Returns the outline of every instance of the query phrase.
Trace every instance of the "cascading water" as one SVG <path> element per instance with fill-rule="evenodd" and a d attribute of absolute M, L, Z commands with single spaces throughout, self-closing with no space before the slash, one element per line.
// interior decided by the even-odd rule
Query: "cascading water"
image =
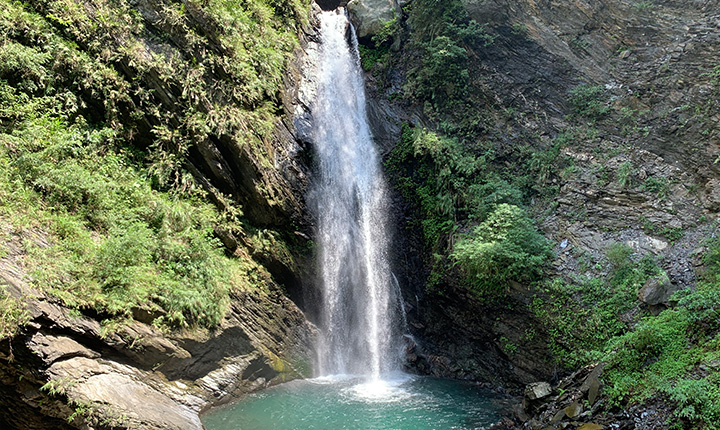
<path fill-rule="evenodd" d="M 399 338 L 394 317 L 401 299 L 393 290 L 392 277 L 387 257 L 386 209 L 388 205 L 387 195 L 378 155 L 373 142 L 366 113 L 364 86 L 359 60 L 356 38 L 344 10 L 321 13 L 321 44 L 315 60 L 318 73 L 316 85 L 317 96 L 311 110 L 313 114 L 312 136 L 317 154 L 318 174 L 311 196 L 316 216 L 323 303 L 320 321 L 322 333 L 318 350 L 319 375 L 340 374 L 370 375 L 374 379 L 397 367 Z"/>
<path fill-rule="evenodd" d="M 451 428 L 461 430 L 485 428 L 499 419 L 492 398 L 476 385 L 457 383 L 396 373 L 404 343 L 401 336 L 404 320 L 399 285 L 389 268 L 386 226 L 387 194 L 366 116 L 364 89 L 355 37 L 343 10 L 320 14 L 321 44 L 308 47 L 310 57 L 304 75 L 304 88 L 300 88 L 303 105 L 311 107 L 312 117 L 303 116 L 299 121 L 303 138 L 309 138 L 315 143 L 318 170 L 309 200 L 315 210 L 322 294 L 321 334 L 318 349 L 318 378 L 288 383 L 248 397 L 233 407 L 221 409 L 203 418 L 207 430 L 324 428 L 361 429 L 433 430 Z"/>

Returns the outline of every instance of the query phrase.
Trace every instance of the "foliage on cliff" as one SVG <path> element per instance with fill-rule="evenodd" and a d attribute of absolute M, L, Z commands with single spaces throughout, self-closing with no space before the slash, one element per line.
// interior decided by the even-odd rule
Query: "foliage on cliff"
<path fill-rule="evenodd" d="M 417 201 L 420 215 L 415 222 L 423 231 L 427 246 L 437 256 L 429 286 L 433 287 L 448 271 L 449 266 L 457 262 L 468 276 L 465 286 L 486 299 L 505 291 L 509 281 L 524 282 L 536 280 L 549 257 L 548 242 L 535 231 L 535 227 L 522 207 L 523 194 L 517 187 L 507 182 L 493 168 L 491 150 L 478 157 L 456 138 L 441 136 L 434 132 L 405 125 L 402 140 L 392 151 L 386 165 L 400 191 L 408 201 Z M 465 226 L 473 226 L 468 234 L 462 232 Z"/>
<path fill-rule="evenodd" d="M 720 239 L 714 236 L 706 242 L 707 249 L 702 258 L 707 270 L 693 291 L 686 290 L 676 294 L 677 306 L 664 311 L 657 316 L 646 317 L 632 331 L 611 340 L 607 345 L 608 367 L 607 371 L 608 395 L 618 405 L 639 402 L 656 395 L 664 396 L 678 405 L 673 414 L 676 419 L 676 428 L 702 425 L 702 429 L 720 429 L 720 325 L 718 321 L 720 310 Z"/>
<path fill-rule="evenodd" d="M 535 230 L 532 222 L 526 213 L 520 207 L 503 203 L 496 206 L 486 219 L 472 230 L 472 234 L 462 238 L 455 245 L 452 256 L 470 275 L 469 282 L 472 288 L 492 292 L 500 286 L 505 286 L 510 282 L 529 282 L 537 279 L 541 275 L 543 266 L 551 255 L 547 240 Z"/>
<path fill-rule="evenodd" d="M 61 299 L 67 306 L 93 310 L 109 318 L 127 318 L 140 308 L 155 317 L 156 323 L 172 327 L 191 325 L 213 326 L 221 320 L 228 301 L 228 290 L 262 284 L 264 269 L 248 258 L 228 258 L 214 232 L 220 229 L 233 230 L 239 235 L 251 235 L 243 229 L 260 234 L 243 220 L 240 202 L 227 198 L 206 182 L 196 182 L 198 171 L 189 161 L 199 143 L 226 138 L 238 149 L 249 145 L 260 160 L 268 156 L 267 143 L 280 108 L 279 93 L 287 60 L 297 44 L 297 32 L 308 16 L 308 2 L 264 0 L 130 3 L 123 1 L 86 2 L 71 0 L 15 2 L 0 1 L 0 221 L 11 224 L 9 240 L 35 232 L 47 237 L 47 245 L 24 241 L 25 264 L 35 286 Z M 208 192 L 219 205 L 210 205 Z"/>
<path fill-rule="evenodd" d="M 454 1 L 415 0 L 409 3 L 393 25 L 392 56 L 370 68 L 374 82 L 391 101 L 399 100 L 411 110 L 400 141 L 386 160 L 389 177 L 408 204 L 411 217 L 407 227 L 425 240 L 429 291 L 444 294 L 456 292 L 448 285 L 495 296 L 517 280 L 524 284 L 492 304 L 494 310 L 510 302 L 514 311 L 534 313 L 533 339 L 541 336 L 566 372 L 596 361 L 607 361 L 604 381 L 611 408 L 629 410 L 646 401 L 678 405 L 673 417 L 676 428 L 716 428 L 718 409 L 717 280 L 713 275 L 718 257 L 716 239 L 702 244 L 701 239 L 716 234 L 717 176 L 718 107 L 715 96 L 720 88 L 717 53 L 712 6 L 696 11 L 679 4 L 663 4 L 652 10 L 617 2 L 603 2 L 581 17 L 573 16 L 572 7 L 542 8 L 529 1 L 506 6 Z M 518 366 L 527 361 L 534 345 L 527 334 L 516 334 L 513 343 L 507 339 L 496 343 Z M 686 291 L 655 306 L 638 297 L 639 292 L 656 284 Z M 672 41 L 677 28 L 654 21 L 658 18 L 691 23 L 693 44 Z M 542 240 L 532 247 L 533 223 L 513 221 L 527 218 L 542 226 L 545 235 L 558 241 L 551 254 Z M 596 24 L 607 17 L 622 30 L 612 34 Z M 670 63 L 658 52 L 679 52 Z M 648 27 L 659 34 L 647 41 Z M 694 260 L 704 252 L 703 265 Z M 487 300 L 470 306 L 488 306 Z"/>
<path fill-rule="evenodd" d="M 404 125 L 401 142 L 394 148 L 386 163 L 396 186 L 409 201 L 418 202 L 418 223 L 422 230 L 429 250 L 435 256 L 429 287 L 436 286 L 444 277 L 446 282 L 452 278 L 452 266 L 456 264 L 466 276 L 462 284 L 485 299 L 505 291 L 509 282 L 529 282 L 537 279 L 549 257 L 547 241 L 539 235 L 523 208 L 534 191 L 531 183 L 511 170 L 501 168 L 502 153 L 497 151 L 497 144 L 480 138 L 489 118 L 483 111 L 485 104 L 480 80 L 474 72 L 472 58 L 493 42 L 494 37 L 479 23 L 471 19 L 461 1 L 417 0 L 407 5 L 402 23 L 393 23 L 394 37 L 406 40 L 407 81 L 403 87 L 404 97 L 422 104 L 424 114 L 438 123 L 434 130 L 414 129 L 408 124 Z M 511 223 L 506 229 L 487 235 L 487 226 L 495 221 Z M 531 157 L 532 169 L 546 167 L 546 162 L 538 157 Z M 520 160 L 512 159 L 516 169 L 524 163 Z"/>

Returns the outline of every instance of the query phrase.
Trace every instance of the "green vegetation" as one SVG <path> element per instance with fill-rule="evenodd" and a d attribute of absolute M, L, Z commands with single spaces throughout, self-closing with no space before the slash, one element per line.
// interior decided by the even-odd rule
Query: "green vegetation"
<path fill-rule="evenodd" d="M 706 243 L 708 249 L 702 258 L 707 271 L 694 291 L 685 290 L 677 298 L 677 307 L 666 310 L 656 317 L 648 317 L 639 323 L 635 330 L 613 340 L 608 346 L 610 354 L 606 373 L 609 395 L 618 404 L 637 402 L 655 395 L 662 395 L 677 403 L 675 428 L 695 428 L 718 429 L 720 421 L 720 385 L 719 372 L 720 327 L 718 320 L 720 309 L 720 240 L 716 237 Z"/>
<path fill-rule="evenodd" d="M 670 241 L 674 242 L 680 239 L 684 236 L 684 230 L 680 227 L 662 227 L 646 219 L 643 219 L 642 229 L 649 234 L 656 235 L 664 237 Z"/>
<path fill-rule="evenodd" d="M 405 124 L 401 142 L 395 147 L 386 163 L 387 170 L 395 177 L 397 187 L 408 201 L 417 202 L 419 217 L 416 225 L 422 229 L 428 248 L 437 257 L 431 279 L 438 281 L 452 261 L 457 263 L 469 277 L 466 286 L 481 296 L 489 296 L 493 293 L 502 293 L 509 281 L 527 282 L 536 279 L 549 256 L 548 246 L 544 238 L 536 232 L 531 220 L 522 208 L 523 194 L 519 189 L 495 173 L 490 162 L 493 152 L 488 150 L 483 156 L 474 156 L 457 140 L 423 129 L 413 129 Z M 457 235 L 462 225 L 474 226 L 470 235 Z"/>
<path fill-rule="evenodd" d="M 547 244 L 535 230 L 523 206 L 536 194 L 548 195 L 557 192 L 557 187 L 548 184 L 559 170 L 561 147 L 567 143 L 561 136 L 545 148 L 525 144 L 511 149 L 494 142 L 480 140 L 491 117 L 481 89 L 481 73 L 474 71 L 472 59 L 495 40 L 481 24 L 471 19 L 461 1 L 417 0 L 405 7 L 403 16 L 394 23 L 394 38 L 401 30 L 410 66 L 403 94 L 424 104 L 424 113 L 438 124 L 433 130 L 403 124 L 402 139 L 386 160 L 386 166 L 395 186 L 409 202 L 414 202 L 416 214 L 408 227 L 422 231 L 433 266 L 428 285 L 429 291 L 445 283 L 457 283 L 484 298 L 490 297 L 492 292 L 504 293 L 509 281 L 528 282 L 536 279 L 548 258 Z M 504 228 L 497 224 L 493 233 L 490 224 L 507 223 Z M 497 267 L 510 264 L 499 273 Z M 503 110 L 512 117 L 514 110 Z"/>
<path fill-rule="evenodd" d="M 579 85 L 570 91 L 570 96 L 569 101 L 573 109 L 575 115 L 583 117 L 592 121 L 596 121 L 602 119 L 611 112 L 611 108 L 608 103 L 608 99 L 605 93 L 605 89 L 601 86 L 597 86 Z"/>
<path fill-rule="evenodd" d="M 535 230 L 531 220 L 521 208 L 513 205 L 499 204 L 486 220 L 473 229 L 473 233 L 459 241 L 455 246 L 452 256 L 473 279 L 470 282 L 471 287 L 482 296 L 488 293 L 498 294 L 512 281 L 527 282 L 537 279 L 544 265 L 551 256 L 547 240 Z"/>
<path fill-rule="evenodd" d="M 669 182 L 667 178 L 661 177 L 649 177 L 642 186 L 642 190 L 656 194 L 660 199 L 664 199 L 668 197 L 670 189 Z"/>
<path fill-rule="evenodd" d="M 621 187 L 626 188 L 632 184 L 632 175 L 634 168 L 631 162 L 626 161 L 619 166 L 617 170 L 616 178 Z"/>
<path fill-rule="evenodd" d="M 514 34 L 522 36 L 526 36 L 528 31 L 528 27 L 526 24 L 520 23 L 516 23 L 512 25 L 512 30 Z"/>
<path fill-rule="evenodd" d="M 483 26 L 470 18 L 461 0 L 416 0 L 409 5 L 410 46 L 418 52 L 417 66 L 410 71 L 405 91 L 426 104 L 426 112 L 430 114 L 441 114 L 452 117 L 457 124 L 472 122 L 470 112 L 465 111 L 469 99 L 468 88 L 472 86 L 468 60 L 473 50 L 487 45 L 493 42 L 494 38 L 486 32 Z"/>
<path fill-rule="evenodd" d="M 371 44 L 359 44 L 359 48 L 362 68 L 366 71 L 372 71 L 378 62 L 388 67 L 391 58 L 390 53 L 390 49 L 397 36 L 399 29 L 399 23 L 396 17 L 384 24 L 383 28 L 371 38 Z"/>
<path fill-rule="evenodd" d="M 626 315 L 635 307 L 637 291 L 648 279 L 667 277 L 650 256 L 635 259 L 631 249 L 623 244 L 616 244 L 607 249 L 608 275 L 604 278 L 581 278 L 571 283 L 558 279 L 546 282 L 540 289 L 531 306 L 539 318 L 546 321 L 551 339 L 550 347 L 561 364 L 569 369 L 600 361 L 606 362 L 604 378 L 611 405 L 625 409 L 635 403 L 659 396 L 676 404 L 672 428 L 683 429 L 696 428 L 717 429 L 720 421 L 720 352 L 720 323 L 720 240 L 716 237 L 707 241 L 703 260 L 706 270 L 695 290 L 685 290 L 675 296 L 677 304 L 655 316 L 645 313 L 638 316 L 635 322 Z"/>
<path fill-rule="evenodd" d="M 481 50 L 503 49 L 487 46 L 494 40 L 486 28 L 471 20 L 461 1 L 417 0 L 407 6 L 398 26 L 406 43 L 403 58 L 408 66 L 404 97 L 422 104 L 428 128 L 403 126 L 402 139 L 385 162 L 393 184 L 415 208 L 409 228 L 422 234 L 427 244 L 427 261 L 432 267 L 428 287 L 431 292 L 443 293 L 442 286 L 449 285 L 469 289 L 482 299 L 488 296 L 501 297 L 512 281 L 536 287 L 531 307 L 549 335 L 549 346 L 561 365 L 571 370 L 600 360 L 607 364 L 604 380 L 611 407 L 625 409 L 652 396 L 678 406 L 672 421 L 677 428 L 719 428 L 720 417 L 720 326 L 718 322 L 720 295 L 720 240 L 710 240 L 704 260 L 708 270 L 695 290 L 685 292 L 672 299 L 667 308 L 646 306 L 638 302 L 638 291 L 644 286 L 667 282 L 668 276 L 652 255 L 638 255 L 624 243 L 611 245 L 599 262 L 588 255 L 576 254 L 578 273 L 563 278 L 543 279 L 543 267 L 551 256 L 546 241 L 535 231 L 527 207 L 552 218 L 558 206 L 557 196 L 566 178 L 577 178 L 580 186 L 589 178 L 601 187 L 610 186 L 670 199 L 674 179 L 636 174 L 634 146 L 659 130 L 652 128 L 654 114 L 645 98 L 658 98 L 654 88 L 611 99 L 616 90 L 591 83 L 578 85 L 567 93 L 569 127 L 557 130 L 546 124 L 528 102 L 506 105 L 493 83 L 483 83 L 482 63 L 487 56 Z M 684 229 L 640 220 L 645 232 L 674 242 L 684 237 Z M 581 207 L 559 214 L 571 221 L 588 220 L 587 208 Z M 709 97 L 703 106 L 695 107 L 695 115 L 709 118 L 717 97 Z M 705 75 L 716 93 L 720 86 L 720 65 Z M 578 36 L 569 43 L 577 49 L 587 50 L 590 39 Z M 509 355 L 515 348 L 506 337 L 498 337 L 500 347 Z M 637 10 L 649 10 L 656 6 L 650 1 L 635 4 Z M 524 25 L 511 28 L 516 38 L 528 31 Z M 710 121 L 705 118 L 703 136 L 711 135 Z M 563 254 L 578 253 L 577 248 L 571 247 Z M 690 116 L 693 105 L 681 108 Z M 626 228 L 598 226 L 607 231 Z"/>
<path fill-rule="evenodd" d="M 362 69 L 366 71 L 372 71 L 377 64 L 384 64 L 390 59 L 390 50 L 388 46 L 372 47 L 365 45 L 359 45 L 359 49 Z"/>
<path fill-rule="evenodd" d="M 397 36 L 400 25 L 396 17 L 385 23 L 381 30 L 370 39 L 370 43 L 366 44 L 359 44 L 358 47 L 360 51 L 360 63 L 366 72 L 373 70 L 377 64 L 382 64 L 387 68 L 391 61 L 390 48 Z M 377 76 L 381 70 L 374 70 Z"/>
<path fill-rule="evenodd" d="M 90 309 L 115 322 L 131 317 L 137 309 L 154 316 L 154 322 L 163 327 L 216 326 L 224 316 L 230 290 L 264 285 L 265 271 L 252 260 L 228 258 L 214 232 L 219 228 L 254 238 L 269 237 L 277 244 L 273 252 L 290 253 L 274 232 L 256 232 L 242 217 L 241 208 L 211 189 L 224 205 L 219 209 L 207 203 L 207 189 L 201 189 L 188 168 L 188 156 L 194 145 L 215 139 L 229 139 L 239 148 L 249 146 L 260 160 L 268 154 L 267 144 L 278 109 L 285 62 L 297 43 L 296 29 L 306 21 L 309 1 L 245 0 L 157 4 L 158 21 L 149 22 L 128 3 L 100 1 L 91 10 L 69 0 L 21 3 L 2 0 L 0 11 L 0 220 L 9 223 L 23 247 L 35 286 L 61 299 L 69 308 Z M 11 335 L 24 318 L 20 304 L 8 296 L 3 296 L 0 337 Z M 33 234 L 43 240 L 28 240 Z"/>
<path fill-rule="evenodd" d="M 219 322 L 227 301 L 227 288 L 238 282 L 240 266 L 225 257 L 211 230 L 221 219 L 215 208 L 200 202 L 198 198 L 154 191 L 138 165 L 127 155 L 111 149 L 118 144 L 111 129 L 93 129 L 80 121 L 70 124 L 60 116 L 49 117 L 41 112 L 34 112 L 0 134 L 0 161 L 4 167 L 0 183 L 1 216 L 21 229 L 42 229 L 51 236 L 51 247 L 28 246 L 35 269 L 34 277 L 38 286 L 63 299 L 68 306 L 91 307 L 109 314 L 130 316 L 132 308 L 143 308 L 164 314 L 161 319 L 171 325 L 196 324 L 211 326 Z"/>
<path fill-rule="evenodd" d="M 641 11 L 647 10 L 651 10 L 655 8 L 655 4 L 651 1 L 643 0 L 638 3 L 634 6 L 636 10 Z"/>
<path fill-rule="evenodd" d="M 547 280 L 539 289 L 539 294 L 534 298 L 531 307 L 540 319 L 547 322 L 547 326 L 550 336 L 550 347 L 559 363 L 570 370 L 604 358 L 606 346 L 610 340 L 629 331 L 630 327 L 622 316 L 637 304 L 637 291 L 647 280 L 662 273 L 653 259 L 648 256 L 636 261 L 632 259 L 632 249 L 623 244 L 619 243 L 609 247 L 606 252 L 609 271 L 605 278 L 592 278 L 578 277 L 573 283 L 560 279 Z"/>
<path fill-rule="evenodd" d="M 414 129 L 404 124 L 402 140 L 393 150 L 386 164 L 389 171 L 397 176 L 398 188 L 409 201 L 417 201 L 422 213 L 421 222 L 428 246 L 435 251 L 443 251 L 447 246 L 450 234 L 455 231 L 455 220 L 468 218 L 483 220 L 497 203 L 519 203 L 521 193 L 503 181 L 482 181 L 477 179 L 488 173 L 487 157 L 474 157 L 466 151 L 458 140 L 442 136 L 424 129 Z"/>
<path fill-rule="evenodd" d="M 3 339 L 14 336 L 20 326 L 27 322 L 28 315 L 22 302 L 8 294 L 4 286 L 0 286 L 0 339 Z"/>

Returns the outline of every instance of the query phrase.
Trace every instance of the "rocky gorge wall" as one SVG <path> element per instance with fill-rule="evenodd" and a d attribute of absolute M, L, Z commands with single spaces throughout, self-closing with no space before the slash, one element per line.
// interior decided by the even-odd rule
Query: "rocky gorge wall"
<path fill-rule="evenodd" d="M 464 286 L 463 273 L 442 256 L 474 225 L 472 220 L 456 218 L 446 249 L 430 249 L 416 219 L 429 219 L 421 206 L 401 195 L 404 178 L 388 173 L 398 190 L 394 206 L 398 221 L 396 267 L 401 268 L 412 330 L 419 341 L 416 366 L 424 371 L 445 376 L 491 381 L 509 388 L 540 380 L 554 382 L 574 368 L 566 368 L 574 352 L 585 350 L 587 339 L 575 318 L 597 318 L 585 308 L 602 307 L 602 293 L 592 293 L 593 284 L 624 301 L 604 318 L 617 318 L 621 332 L 634 329 L 641 319 L 676 307 L 675 291 L 695 291 L 705 272 L 707 240 L 716 236 L 718 167 L 715 162 L 720 142 L 717 69 L 720 21 L 717 2 L 627 1 L 572 2 L 463 0 L 462 5 L 470 18 L 483 27 L 488 42 L 480 45 L 458 42 L 467 51 L 468 88 L 453 110 L 442 111 L 435 100 L 423 97 L 416 87 L 425 60 L 431 51 L 418 45 L 413 19 L 418 3 L 431 10 L 433 2 L 410 2 L 392 25 L 391 45 L 367 36 L 366 68 L 373 128 L 390 164 L 408 126 L 452 135 L 460 111 L 476 114 L 477 127 L 470 134 L 455 134 L 468 147 L 481 149 L 495 163 L 491 173 L 526 190 L 526 204 L 544 235 L 551 240 L 554 258 L 544 278 L 557 281 L 527 285 L 510 283 L 497 303 L 478 298 Z M 610 415 L 594 423 L 624 423 L 632 428 L 664 428 L 663 419 L 673 420 L 672 407 L 656 399 L 645 405 L 634 405 L 625 417 Z M 661 274 L 623 288 L 614 284 L 618 270 L 610 249 L 625 249 L 624 262 L 655 261 Z M 532 412 L 522 413 L 526 428 L 555 428 L 562 423 L 551 400 L 545 407 L 547 418 L 531 421 Z M 602 415 L 603 405 L 588 412 L 577 425 Z M 605 330 L 600 319 L 587 336 L 602 338 Z M 438 287 L 427 287 L 429 279 L 437 279 L 437 261 L 444 261 Z M 552 393 L 563 407 L 571 405 L 561 389 Z M 589 88 L 601 95 L 593 103 L 592 97 L 581 91 Z M 576 388 L 584 387 L 579 396 L 586 396 L 588 385 L 583 379 Z M 574 289 L 557 291 L 553 285 L 575 285 Z"/>
<path fill-rule="evenodd" d="M 315 36 L 308 2 L 296 2 L 271 9 L 278 15 L 268 18 L 264 3 L 256 2 L 243 8 L 224 9 L 226 3 L 164 2 L 70 2 L 37 2 L 5 8 L 2 22 L 16 20 L 5 46 L 27 45 L 29 52 L 49 50 L 35 32 L 58 38 L 80 52 L 81 61 L 91 56 L 118 75 L 119 89 L 98 78 L 91 83 L 105 91 L 103 98 L 80 83 L 68 84 L 68 93 L 76 93 L 81 107 L 74 117 L 117 128 L 126 151 L 148 154 L 151 180 L 161 179 L 157 187 L 184 198 L 196 188 L 234 223 L 218 222 L 213 231 L 226 256 L 244 267 L 229 290 L 221 321 L 208 329 L 197 324 L 168 327 L 159 322 L 169 313 L 149 303 L 123 310 L 121 318 L 101 306 L 67 304 L 52 287 L 37 280 L 28 249 L 51 249 L 60 239 L 52 226 L 28 227 L 17 222 L 16 215 L 8 210 L 0 214 L 3 241 L 0 259 L 0 279 L 5 304 L 19 304 L 17 331 L 0 341 L 0 410 L 0 427 L 10 429 L 80 428 L 107 429 L 201 429 L 200 412 L 271 384 L 311 375 L 315 329 L 289 295 L 302 305 L 302 287 L 310 221 L 303 206 L 309 164 L 292 118 L 298 103 L 298 84 L 306 40 Z M 23 83 L 12 80 L 4 67 L 2 77 L 22 90 Z M 3 325 L 9 322 L 10 308 L 3 310 Z M 248 53 L 265 56 L 257 62 L 247 58 Z M 107 231 L 93 232 L 99 244 Z M 13 125 L 2 116 L 2 127 Z"/>
<path fill-rule="evenodd" d="M 302 279 L 312 279 L 306 268 L 310 227 L 303 200 L 312 160 L 301 125 L 308 95 L 300 92 L 305 41 L 315 39 L 313 24 L 296 17 L 289 31 L 301 36 L 294 60 L 281 72 L 281 94 L 252 96 L 226 60 L 243 50 L 231 49 L 222 28 L 239 22 L 218 22 L 194 2 L 169 3 L 141 2 L 121 3 L 146 26 L 122 32 L 107 23 L 107 6 L 76 2 L 29 2 L 31 10 L 57 18 L 52 27 L 85 50 L 104 58 L 132 83 L 135 96 L 121 102 L 116 120 L 130 124 L 132 145 L 155 148 L 158 129 L 176 131 L 167 142 L 193 141 L 182 164 L 219 208 L 242 208 L 245 223 L 289 244 L 292 259 L 256 237 L 249 229 L 218 228 L 215 232 L 231 256 L 252 262 L 257 289 L 231 291 L 228 311 L 216 329 L 164 331 L 151 324 L 156 316 L 135 308 L 132 322 L 107 329 L 106 314 L 89 309 L 68 309 L 57 298 L 35 288 L 24 264 L 26 242 L 47 246 L 46 232 L 11 228 L 0 218 L 9 251 L 0 254 L 1 282 L 13 297 L 27 297 L 27 323 L 13 339 L 0 342 L 1 423 L 10 428 L 199 428 L 198 414 L 206 408 L 267 385 L 308 374 L 314 328 L 300 309 L 312 312 L 312 290 Z M 640 318 L 674 306 L 669 296 L 677 290 L 693 290 L 703 270 L 704 239 L 713 235 L 720 203 L 717 165 L 720 115 L 713 72 L 720 62 L 718 4 L 714 1 L 693 2 L 608 0 L 585 2 L 463 0 L 468 15 L 482 25 L 493 42 L 468 50 L 472 103 L 460 108 L 480 115 L 473 140 L 492 143 L 494 170 L 505 172 L 508 183 L 529 173 L 525 203 L 543 234 L 552 241 L 553 257 L 546 276 L 568 283 L 610 279 L 615 271 L 606 253 L 616 243 L 630 247 L 634 261 L 650 255 L 666 275 L 632 286 L 630 306 L 617 317 L 625 327 L 633 327 Z M 462 273 L 442 253 L 430 248 L 417 221 L 424 218 L 416 203 L 396 192 L 392 209 L 397 224 L 393 242 L 394 266 L 403 291 L 414 343 L 407 346 L 412 371 L 483 382 L 518 394 L 527 382 L 556 381 L 571 371 L 558 362 L 558 354 L 585 347 L 573 333 L 562 332 L 536 303 L 556 303 L 550 287 L 510 282 L 498 302 L 485 302 L 464 286 Z M 407 84 L 420 60 L 407 14 L 414 2 L 354 0 L 347 4 L 365 46 L 374 48 L 372 39 L 394 17 L 398 26 L 388 56 L 366 66 L 370 117 L 377 142 L 387 160 L 403 137 L 403 125 L 442 131 L 449 114 L 437 115 Z M 528 403 L 522 413 L 528 429 L 558 425 L 557 411 L 589 396 L 589 369 L 574 374 L 542 402 Z M 579 85 L 602 88 L 599 117 L 572 94 Z M 640 405 L 625 420 L 653 425 L 647 407 Z M 585 420 L 604 414 L 605 425 L 622 420 L 597 406 Z M 457 232 L 468 233 L 474 221 L 456 218 Z M 438 258 L 448 269 L 430 285 Z M 87 110 L 110 115 L 97 99 Z M 522 160 L 539 160 L 548 152 L 550 161 L 538 166 Z M 331 9 L 344 2 L 318 1 L 319 6 Z M 574 302 L 561 302 L 582 317 Z M 79 6 L 89 18 L 71 15 Z M 179 66 L 201 62 L 199 69 Z"/>

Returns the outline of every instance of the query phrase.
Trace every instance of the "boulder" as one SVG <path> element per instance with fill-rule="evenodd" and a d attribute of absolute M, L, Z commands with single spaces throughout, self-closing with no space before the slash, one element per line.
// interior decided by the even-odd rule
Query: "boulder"
<path fill-rule="evenodd" d="M 576 400 L 564 409 L 564 412 L 567 417 L 572 419 L 577 417 L 578 416 L 582 413 L 583 409 L 582 405 Z"/>
<path fill-rule="evenodd" d="M 532 383 L 526 386 L 525 393 L 526 398 L 530 400 L 536 400 L 544 398 L 550 395 L 552 391 L 550 384 L 546 382 L 535 382 L 537 383 Z"/>
<path fill-rule="evenodd" d="M 678 287 L 672 284 L 666 275 L 649 279 L 640 289 L 638 292 L 638 297 L 640 301 L 648 305 L 654 306 L 667 303 L 672 295 L 678 290 Z"/>
<path fill-rule="evenodd" d="M 397 0 L 350 0 L 347 5 L 348 10 L 351 16 L 353 24 L 356 28 L 357 36 L 361 38 L 371 36 L 378 33 L 384 27 L 385 23 L 394 19 L 399 10 L 400 6 Z"/>

